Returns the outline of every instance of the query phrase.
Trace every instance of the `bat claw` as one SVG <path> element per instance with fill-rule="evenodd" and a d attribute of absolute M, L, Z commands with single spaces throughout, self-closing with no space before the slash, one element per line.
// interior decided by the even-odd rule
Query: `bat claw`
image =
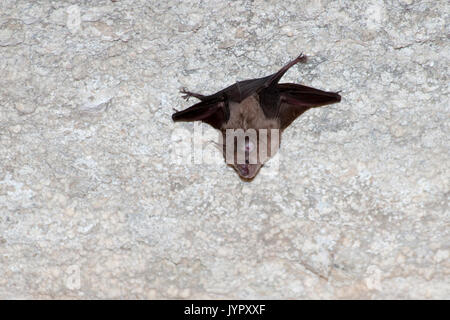
<path fill-rule="evenodd" d="M 180 91 L 180 93 L 184 94 L 182 96 L 183 100 L 184 98 L 187 102 L 191 96 L 192 96 L 188 90 L 187 92 L 187 88 L 183 87 Z"/>
<path fill-rule="evenodd" d="M 307 60 L 307 56 L 302 53 L 300 53 L 300 54 L 296 59 L 296 61 L 303 63 L 305 63 Z"/>
<path fill-rule="evenodd" d="M 173 111 L 177 113 L 180 111 L 174 108 L 172 108 Z"/>
<path fill-rule="evenodd" d="M 188 91 L 187 88 L 183 87 L 180 91 L 180 93 L 185 94 L 181 96 L 183 98 L 187 101 L 188 101 L 190 97 L 194 97 L 199 99 L 202 100 L 203 100 L 205 96 L 200 94 Z"/>

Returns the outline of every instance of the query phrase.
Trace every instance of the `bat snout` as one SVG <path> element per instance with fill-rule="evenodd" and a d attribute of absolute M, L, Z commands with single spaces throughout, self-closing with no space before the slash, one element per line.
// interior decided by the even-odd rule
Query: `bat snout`
<path fill-rule="evenodd" d="M 249 169 L 248 164 L 239 164 L 241 165 L 237 165 L 237 169 L 238 169 L 240 175 L 243 176 L 248 176 L 249 174 Z"/>
<path fill-rule="evenodd" d="M 261 167 L 261 164 L 235 164 L 234 167 L 238 173 L 240 177 L 245 179 L 247 180 L 252 179 L 254 178 Z"/>

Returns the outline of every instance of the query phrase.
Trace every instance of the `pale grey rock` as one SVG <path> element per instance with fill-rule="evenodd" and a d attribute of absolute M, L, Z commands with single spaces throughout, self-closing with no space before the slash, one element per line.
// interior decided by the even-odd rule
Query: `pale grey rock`
<path fill-rule="evenodd" d="M 448 67 L 450 61 L 448 1 L 262 1 L 159 1 L 57 1 L 0 1 L 0 257 L 0 298 L 115 298 L 164 299 L 285 298 L 296 299 L 367 298 L 450 299 L 450 247 L 449 222 L 450 168 Z M 279 155 L 268 163 L 252 183 L 242 182 L 213 147 L 218 134 L 204 126 L 200 140 L 211 153 L 207 163 L 195 164 L 198 156 L 192 153 L 194 124 L 171 122 L 172 108 L 183 109 L 195 101 L 184 102 L 177 90 L 183 87 L 206 94 L 215 92 L 234 82 L 270 74 L 302 51 L 309 56 L 308 64 L 295 66 L 282 79 L 328 90 L 342 90 L 343 102 L 304 113 L 284 134 Z M 188 151 L 178 164 L 175 152 Z"/>
<path fill-rule="evenodd" d="M 60 8 L 53 10 L 50 14 L 49 18 L 50 22 L 61 26 L 65 26 L 67 22 L 67 16 L 68 18 L 67 12 L 67 8 Z"/>
<path fill-rule="evenodd" d="M 112 6 L 101 6 L 103 7 L 98 7 L 86 8 L 86 12 L 81 16 L 82 21 L 91 22 L 99 21 L 107 15 L 114 11 L 114 7 Z"/>
<path fill-rule="evenodd" d="M 104 90 L 99 90 L 95 92 L 86 91 L 83 95 L 83 99 L 84 103 L 80 106 L 80 110 L 87 112 L 100 112 L 105 111 L 110 104 L 112 97 L 113 99 L 114 93 L 109 89 L 102 89 Z"/>
<path fill-rule="evenodd" d="M 28 114 L 33 113 L 36 109 L 37 106 L 36 106 L 35 102 L 21 101 L 19 101 L 14 104 L 15 109 L 21 114 Z"/>
<path fill-rule="evenodd" d="M 80 8 L 76 5 L 72 5 L 67 8 L 67 20 L 66 25 L 70 32 L 73 34 L 81 30 L 81 17 Z"/>
<path fill-rule="evenodd" d="M 27 25 L 35 23 L 39 21 L 45 16 L 46 6 L 37 4 L 33 4 L 31 5 L 26 7 L 21 13 L 21 19 L 23 23 Z"/>
<path fill-rule="evenodd" d="M 7 46 L 15 46 L 23 42 L 23 26 L 20 20 L 13 19 L 9 19 L 0 24 L 0 47 Z"/>

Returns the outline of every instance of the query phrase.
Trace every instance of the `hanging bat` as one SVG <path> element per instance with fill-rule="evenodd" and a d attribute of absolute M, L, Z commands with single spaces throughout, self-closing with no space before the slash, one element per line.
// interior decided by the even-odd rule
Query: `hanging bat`
<path fill-rule="evenodd" d="M 299 62 L 306 63 L 306 56 L 301 54 L 283 67 L 277 72 L 265 77 L 238 82 L 212 95 L 203 95 L 182 89 L 183 97 L 187 100 L 191 97 L 198 98 L 200 102 L 182 111 L 178 111 L 172 115 L 173 121 L 202 121 L 221 131 L 221 150 L 227 163 L 234 167 L 241 178 L 249 180 L 254 178 L 264 163 L 277 152 L 282 132 L 298 117 L 308 109 L 334 103 L 340 102 L 341 98 L 337 92 L 328 92 L 294 83 L 278 83 L 287 70 Z"/>

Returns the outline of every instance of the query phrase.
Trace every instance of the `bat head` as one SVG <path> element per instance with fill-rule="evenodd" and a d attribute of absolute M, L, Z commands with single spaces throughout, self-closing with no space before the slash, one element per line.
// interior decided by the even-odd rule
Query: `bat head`
<path fill-rule="evenodd" d="M 251 180 L 256 176 L 262 166 L 278 151 L 280 139 L 280 133 L 278 129 L 248 129 L 244 131 L 243 129 L 227 129 L 226 131 L 222 131 L 223 143 L 223 155 L 227 164 L 231 165 L 235 169 L 239 176 L 245 180 Z"/>

